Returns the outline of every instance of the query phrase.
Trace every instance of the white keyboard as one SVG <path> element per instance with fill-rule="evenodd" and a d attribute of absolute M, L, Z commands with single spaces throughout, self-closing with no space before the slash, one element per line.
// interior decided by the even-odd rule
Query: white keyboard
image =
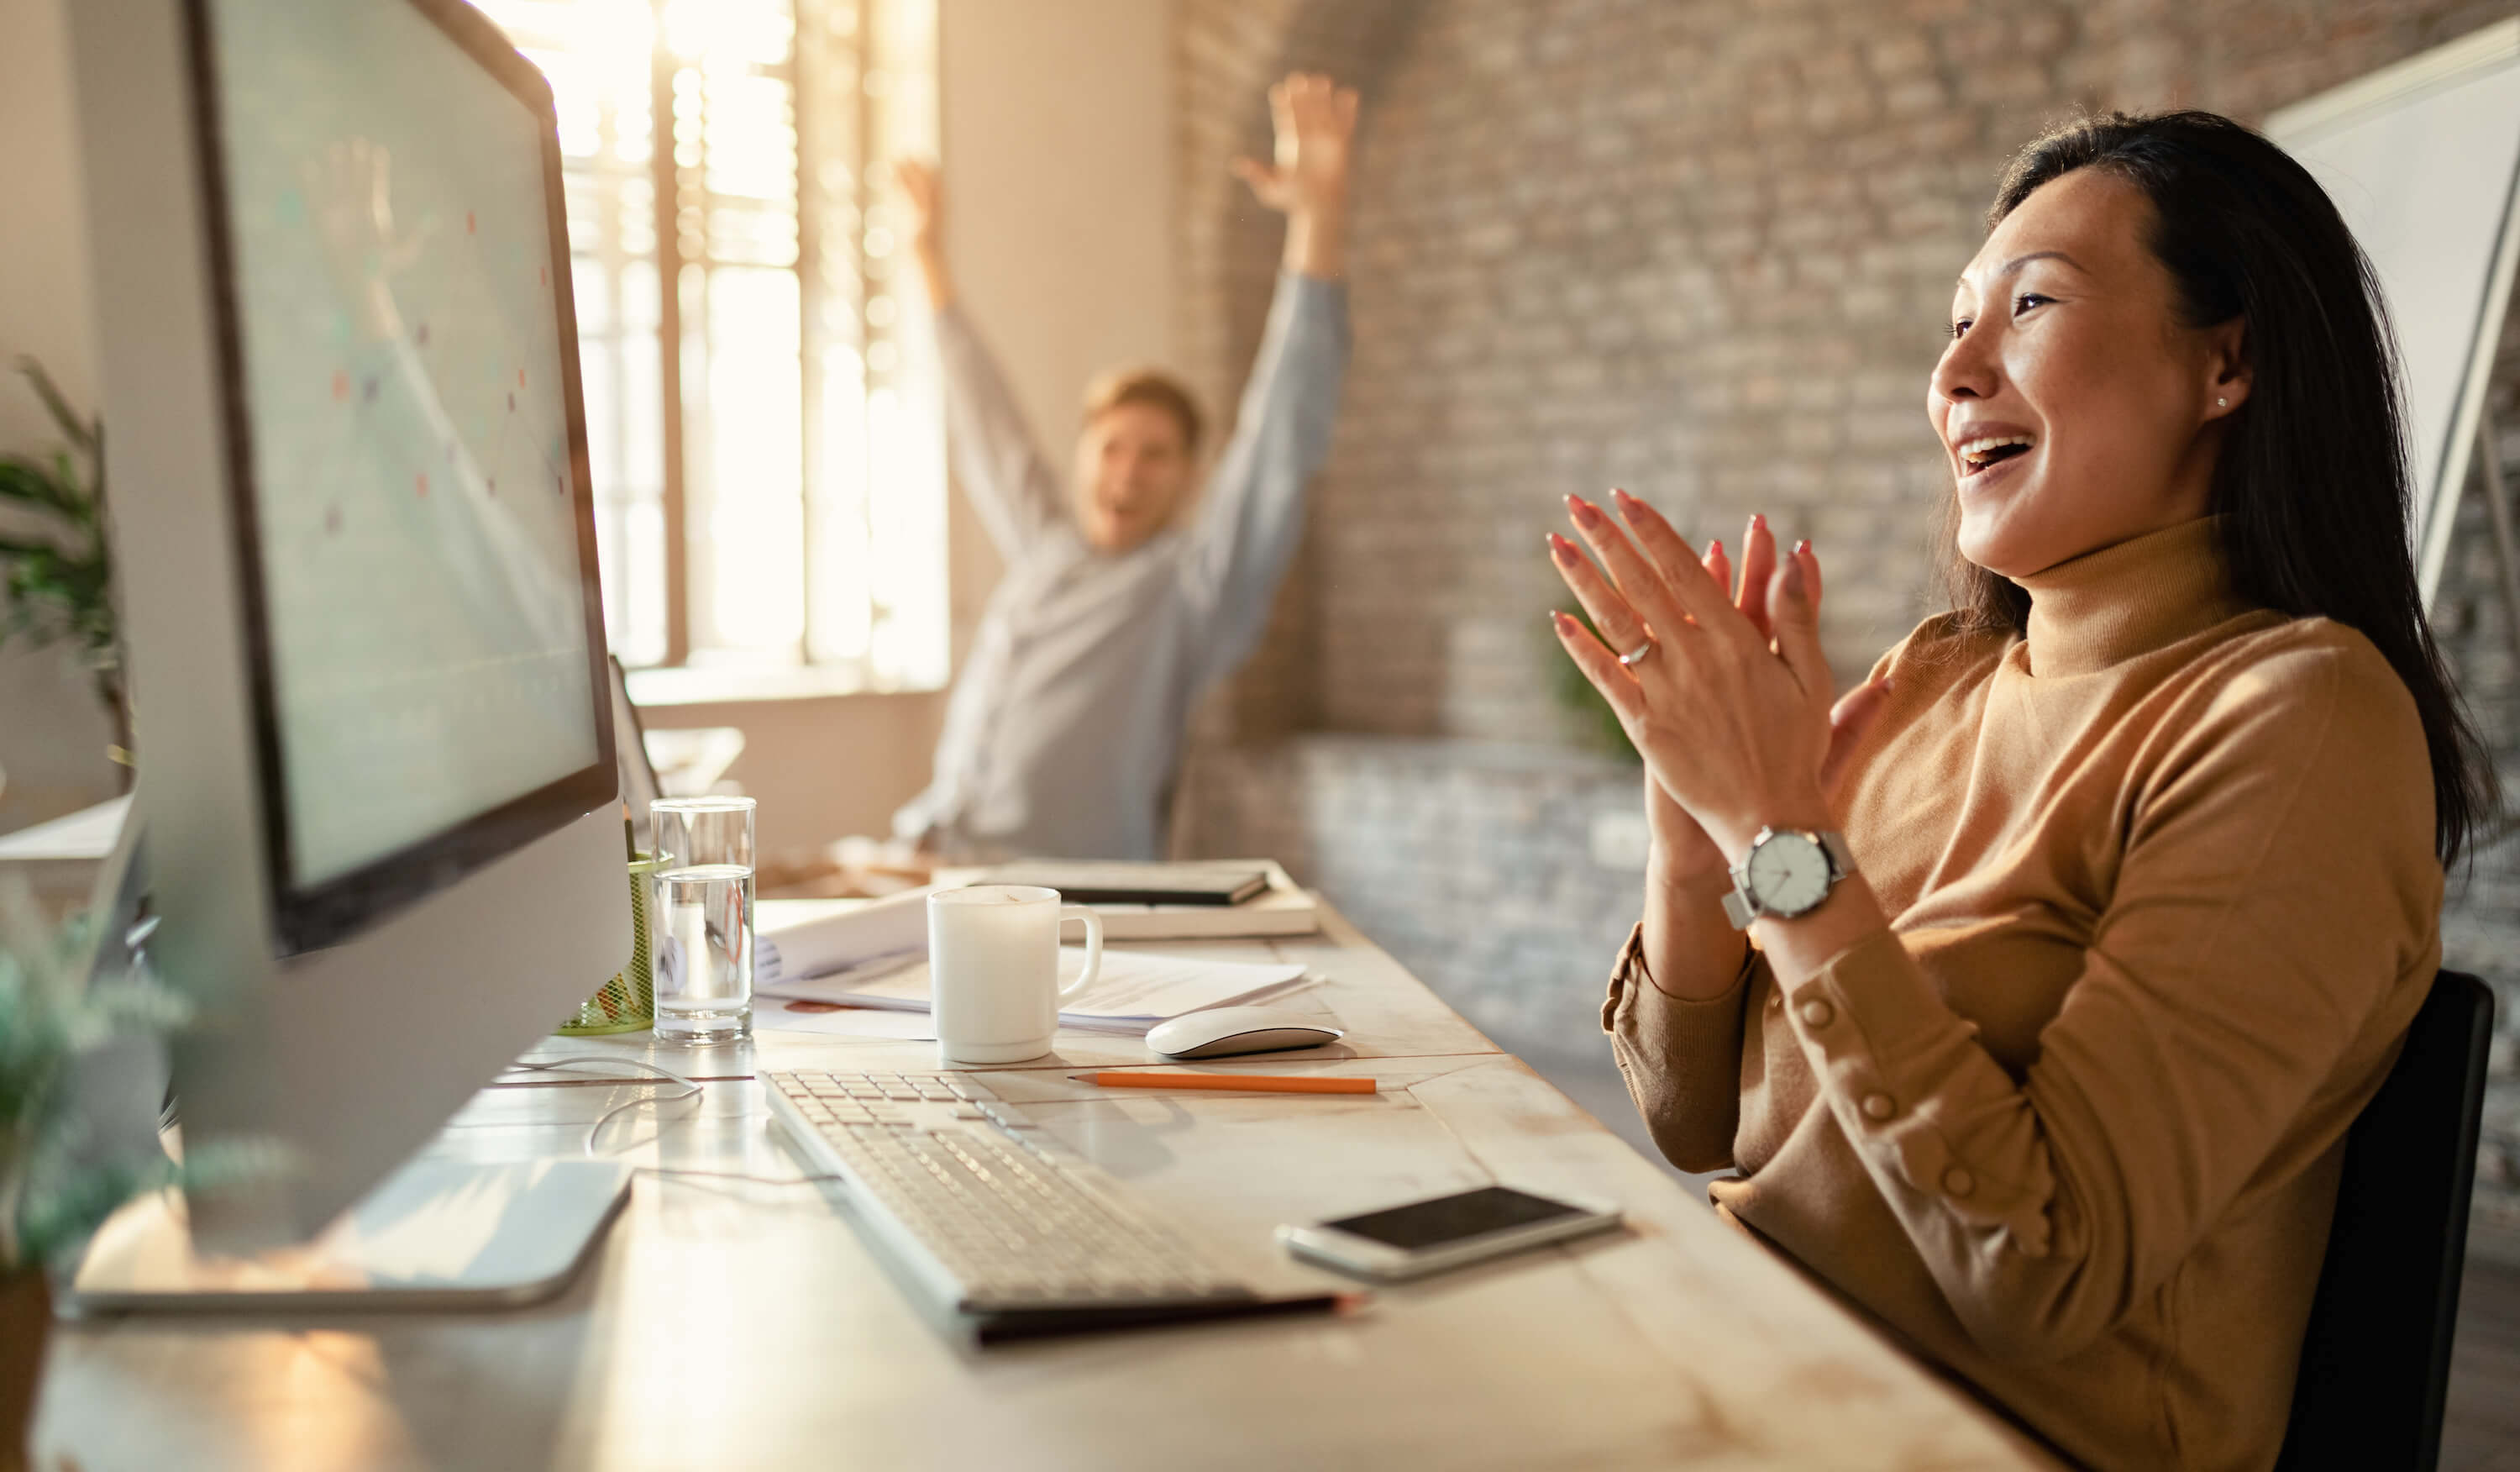
<path fill-rule="evenodd" d="M 1096 1317 L 1129 1323 L 1257 1297 L 1251 1287 L 1214 1265 L 1185 1235 L 1148 1216 L 1116 1180 L 1050 1138 L 972 1075 L 766 1071 L 760 1075 L 771 1107 L 810 1161 L 844 1177 L 861 1219 L 939 1309 L 1018 1328 L 1091 1327 Z"/>

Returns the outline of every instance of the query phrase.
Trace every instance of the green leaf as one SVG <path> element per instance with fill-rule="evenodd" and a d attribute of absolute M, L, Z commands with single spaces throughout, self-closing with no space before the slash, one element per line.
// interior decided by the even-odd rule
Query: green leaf
<path fill-rule="evenodd" d="M 94 458 L 101 444 L 101 427 L 97 422 L 81 419 L 69 405 L 67 398 L 40 363 L 31 357 L 21 357 L 18 363 L 19 371 L 26 378 L 65 437 L 82 451 Z"/>
<path fill-rule="evenodd" d="M 26 503 L 76 524 L 84 509 L 80 493 L 58 480 L 42 466 L 22 456 L 0 456 L 0 498 Z"/>
<path fill-rule="evenodd" d="M 28 559 L 41 558 L 55 558 L 60 556 L 60 549 L 50 543 L 26 541 L 0 536 L 0 557 Z"/>
<path fill-rule="evenodd" d="M 19 366 L 69 443 L 43 461 L 20 455 L 0 456 L 0 503 L 40 514 L 59 528 L 20 529 L 25 535 L 0 539 L 0 642 L 22 633 L 41 643 L 72 636 L 83 646 L 89 666 L 101 671 L 120 667 L 112 547 L 105 530 L 105 483 L 102 423 L 80 417 L 38 363 L 21 358 Z M 112 687 L 100 683 L 101 697 Z"/>
<path fill-rule="evenodd" d="M 68 493 L 69 500 L 65 509 L 76 524 L 84 528 L 93 526 L 95 519 L 95 502 L 68 451 L 65 449 L 56 453 L 53 459 L 53 481 Z"/>
<path fill-rule="evenodd" d="M 285 1172 L 293 1164 L 276 1143 L 261 1140 L 195 1141 L 179 1166 L 148 1140 L 118 1152 L 98 1136 L 68 1084 L 80 1054 L 117 1038 L 163 1036 L 181 1030 L 195 1014 L 194 1002 L 141 967 L 95 973 L 93 942 L 96 928 L 85 916 L 55 926 L 37 909 L 23 881 L 0 882 L 0 1273 L 62 1261 L 126 1201 L 168 1185 L 207 1188 Z"/>

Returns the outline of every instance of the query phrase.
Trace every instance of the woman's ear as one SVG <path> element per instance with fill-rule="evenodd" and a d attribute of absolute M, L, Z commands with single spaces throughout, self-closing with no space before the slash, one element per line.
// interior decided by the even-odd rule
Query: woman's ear
<path fill-rule="evenodd" d="M 2235 316 L 2206 331 L 2206 369 L 2204 419 L 2211 421 L 2233 413 L 2246 401 L 2252 387 L 2253 375 L 2249 360 L 2245 317 Z"/>

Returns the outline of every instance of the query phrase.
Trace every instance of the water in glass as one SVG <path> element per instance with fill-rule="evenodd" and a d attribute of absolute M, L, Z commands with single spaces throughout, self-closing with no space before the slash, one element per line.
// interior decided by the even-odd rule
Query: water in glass
<path fill-rule="evenodd" d="M 689 1042 L 716 1042 L 742 1039 L 749 1035 L 753 968 L 752 943 L 753 869 L 749 865 L 715 863 L 668 869 L 656 875 L 660 913 L 654 970 L 657 1035 Z"/>

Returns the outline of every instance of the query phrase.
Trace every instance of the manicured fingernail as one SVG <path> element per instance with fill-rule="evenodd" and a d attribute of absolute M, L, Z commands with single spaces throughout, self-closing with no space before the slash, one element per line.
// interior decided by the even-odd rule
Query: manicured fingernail
<path fill-rule="evenodd" d="M 1612 488 L 1611 495 L 1623 514 L 1633 519 L 1637 513 L 1643 509 L 1643 503 L 1621 488 Z"/>
<path fill-rule="evenodd" d="M 1768 523 L 1763 513 L 1753 513 L 1749 520 L 1749 527 L 1752 532 L 1766 529 Z"/>
<path fill-rule="evenodd" d="M 1809 553 L 1813 547 L 1809 539 L 1803 539 L 1797 541 L 1793 549 L 1793 556 L 1799 558 Z"/>
<path fill-rule="evenodd" d="M 1783 588 L 1789 596 L 1799 599 L 1805 595 L 1805 581 L 1802 564 L 1798 556 L 1787 561 L 1783 573 Z"/>
<path fill-rule="evenodd" d="M 1599 525 L 1602 520 L 1599 510 L 1581 497 L 1570 494 L 1566 498 L 1571 515 L 1578 525 L 1589 528 Z"/>
<path fill-rule="evenodd" d="M 1575 628 L 1574 621 L 1563 612 L 1552 610 L 1550 615 L 1553 629 L 1562 634 L 1573 632 Z"/>
<path fill-rule="evenodd" d="M 1709 559 L 1720 558 L 1724 553 L 1724 545 L 1720 539 L 1711 540 L 1704 556 Z"/>
<path fill-rule="evenodd" d="M 1548 544 L 1553 559 L 1561 563 L 1571 565 L 1576 561 L 1577 555 L 1572 543 L 1553 531 L 1547 533 Z"/>

